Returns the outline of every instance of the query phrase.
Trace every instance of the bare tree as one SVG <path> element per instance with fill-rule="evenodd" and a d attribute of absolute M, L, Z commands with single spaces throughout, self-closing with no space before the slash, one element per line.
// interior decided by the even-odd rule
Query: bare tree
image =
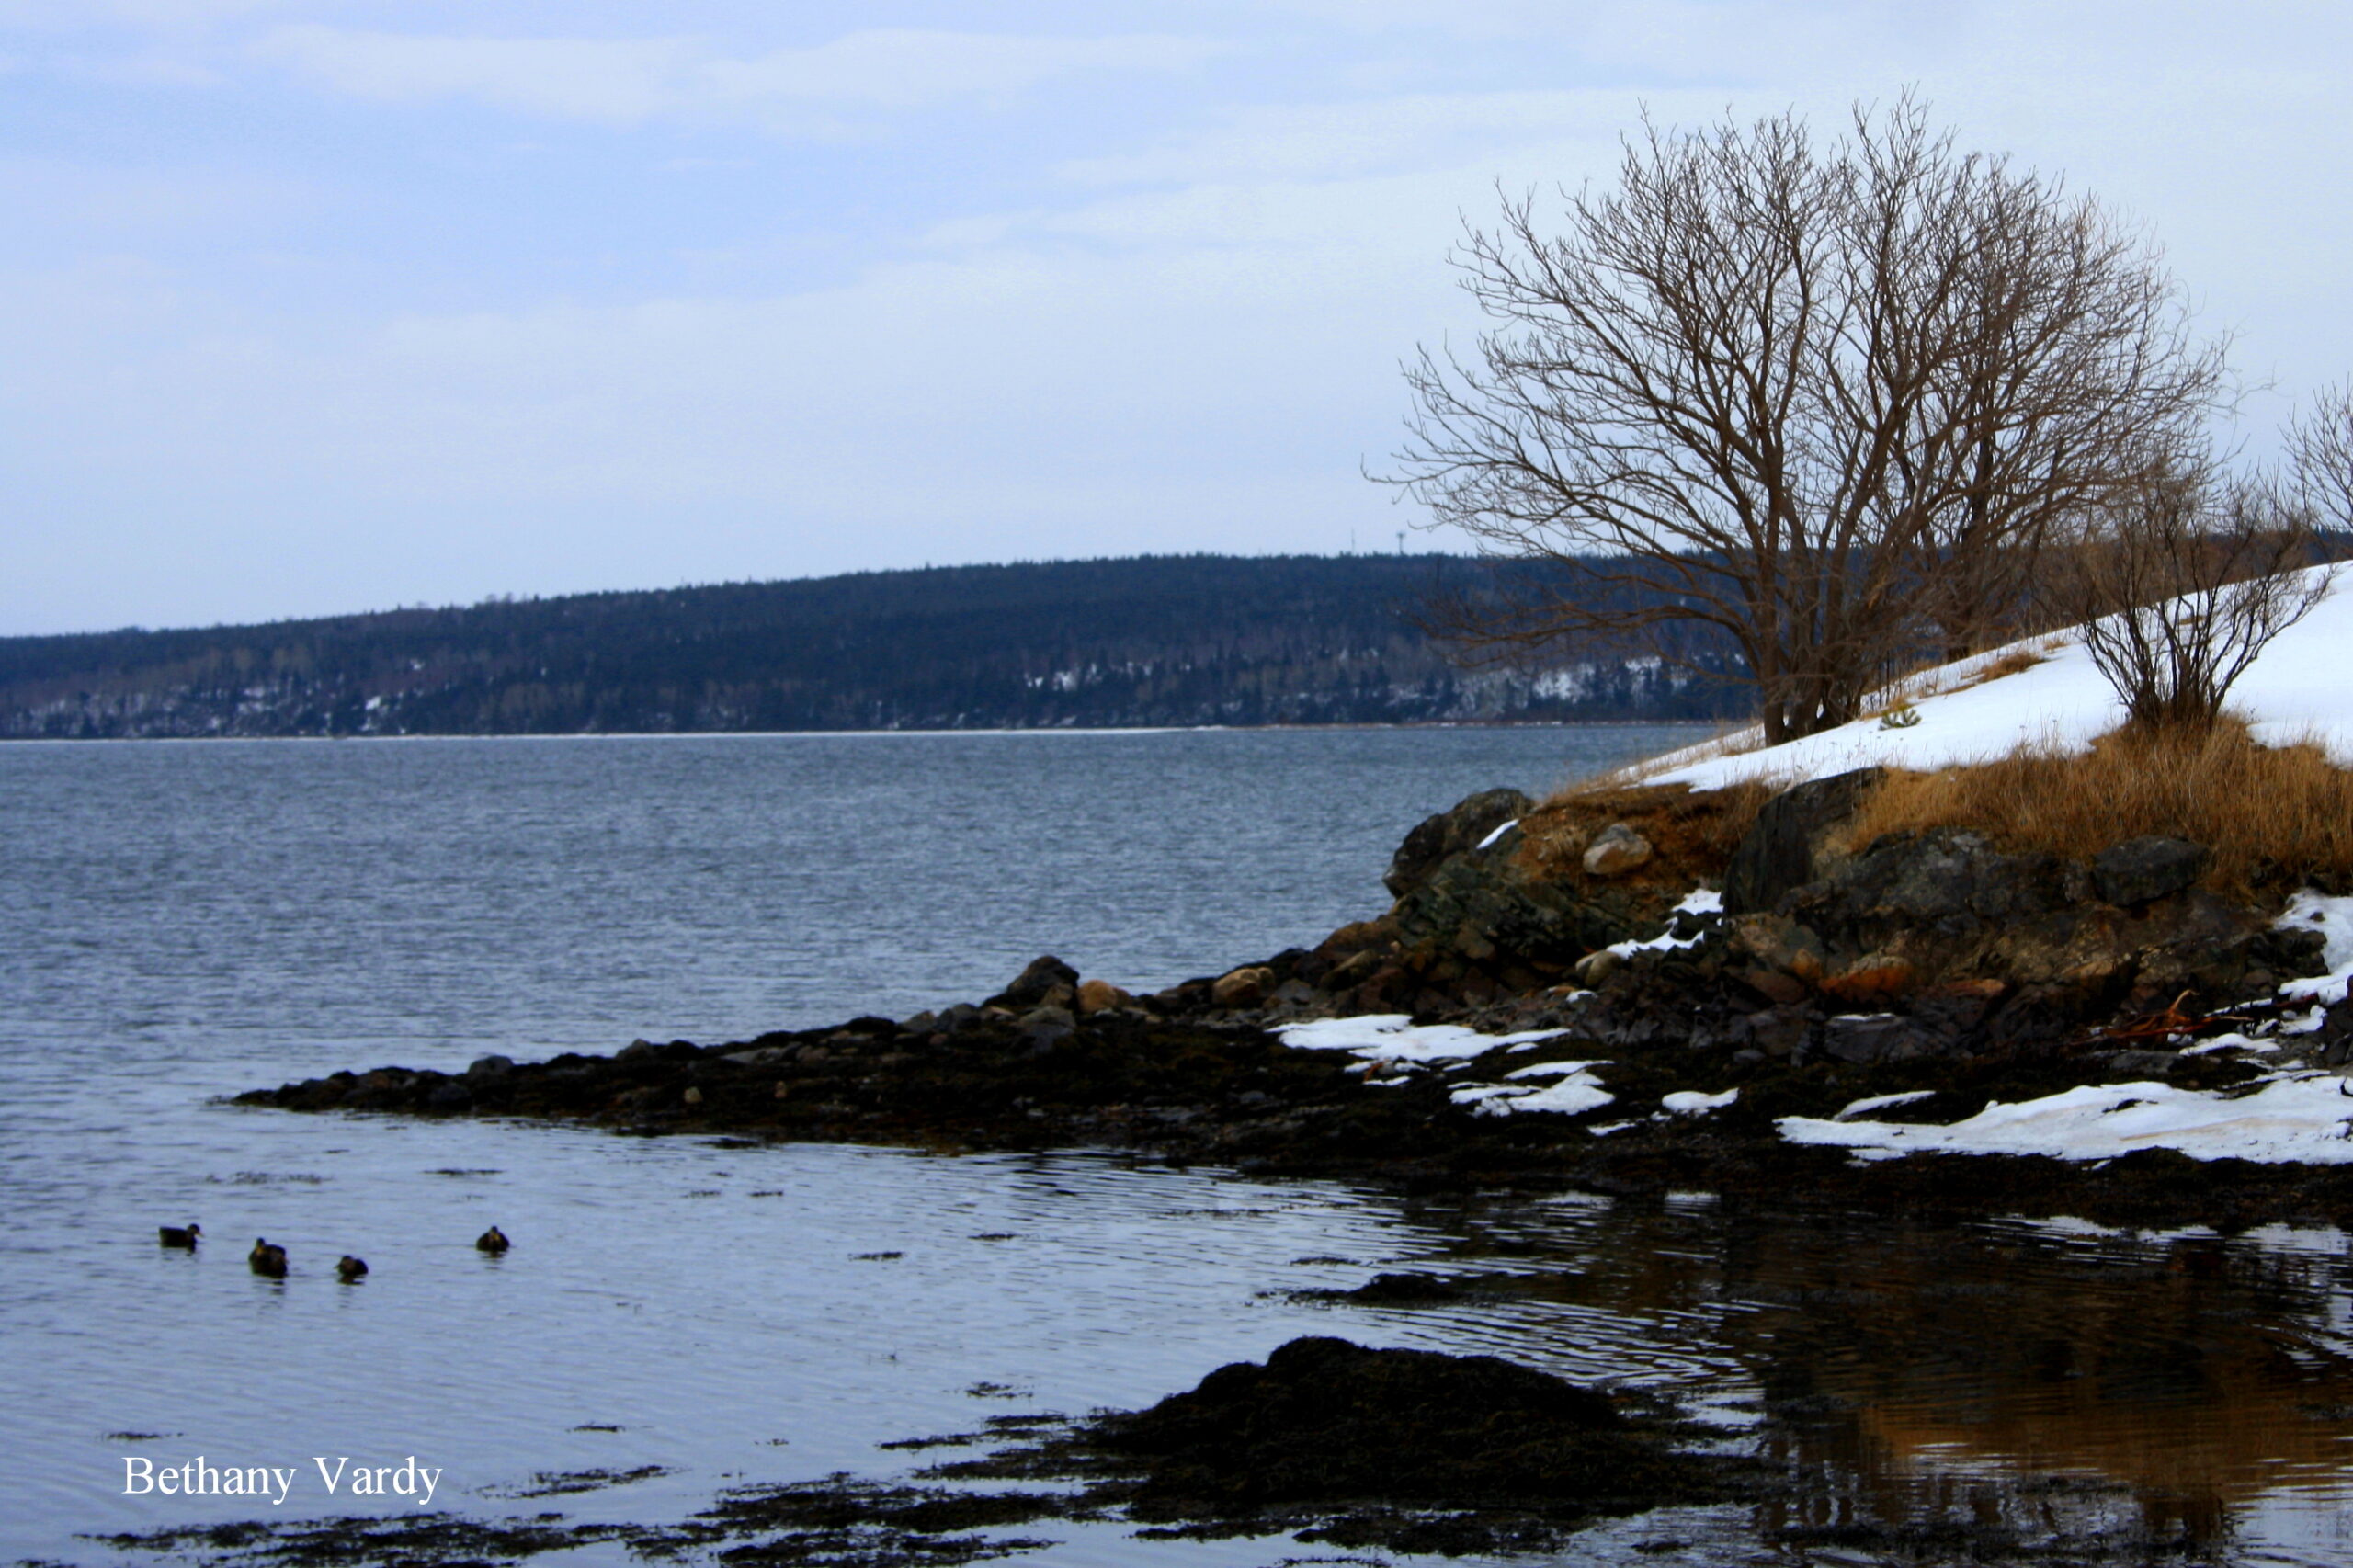
<path fill-rule="evenodd" d="M 1897 664 L 1977 642 L 2007 619 L 2040 547 L 2059 519 L 2145 483 L 2217 401 L 2222 349 L 2196 340 L 2161 258 L 2093 203 L 1994 157 L 1961 153 L 1909 97 L 1881 117 L 1859 108 L 1848 137 L 1821 148 L 1795 115 L 1678 133 L 1646 125 L 1626 146 L 1614 190 L 1561 196 L 1560 233 L 1548 233 L 1531 198 L 1506 199 L 1498 229 L 1471 229 L 1455 258 L 1466 288 L 1496 322 L 1469 361 L 1424 350 L 1406 370 L 1415 406 L 1395 482 L 1494 557 L 1552 560 L 1551 585 L 1469 631 L 1484 644 L 1620 642 L 1675 626 L 1711 628 L 1737 650 L 1756 687 L 1768 742 L 1846 722 Z"/>
<path fill-rule="evenodd" d="M 2211 728 L 2231 688 L 2271 640 L 2311 612 L 2327 591 L 2325 576 L 2306 570 L 2317 560 L 2311 515 L 2288 486 L 2261 477 L 2223 481 L 2200 473 L 2159 482 L 2111 504 L 2088 537 L 2052 558 L 2049 577 L 2066 617 L 2079 623 L 2086 651 L 2127 708 L 2129 724 L 2143 730 Z"/>

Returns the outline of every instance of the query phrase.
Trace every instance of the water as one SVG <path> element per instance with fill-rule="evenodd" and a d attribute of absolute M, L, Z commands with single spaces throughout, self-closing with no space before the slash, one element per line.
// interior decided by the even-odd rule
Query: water
<path fill-rule="evenodd" d="M 1540 790 L 1687 733 L 1610 729 L 33 745 L 0 747 L 0 1559 L 118 1560 L 83 1534 L 270 1515 L 247 1499 L 122 1496 L 125 1458 L 297 1467 L 286 1516 L 389 1511 L 402 1501 L 325 1495 L 310 1456 L 439 1468 L 438 1507 L 595 1519 L 679 1519 L 734 1482 L 903 1472 L 917 1459 L 876 1445 L 1017 1412 L 1140 1404 L 1302 1333 L 1495 1352 L 1567 1373 L 1667 1390 L 1737 1434 L 1770 1406 L 1778 1451 L 1823 1479 L 1781 1515 L 1720 1510 L 1606 1527 L 1580 1557 L 1643 1562 L 1661 1534 L 1695 1543 L 1678 1561 L 1751 1561 L 1779 1527 L 1942 1517 L 2137 1522 L 2234 1562 L 2352 1562 L 2353 1325 L 2341 1235 L 2122 1237 L 2073 1225 L 1779 1225 L 1726 1219 L 1703 1195 L 1644 1209 L 1588 1200 L 1415 1204 L 1340 1187 L 1128 1168 L 1091 1156 L 948 1158 L 827 1146 L 745 1150 L 536 1127 L 294 1117 L 213 1104 L 233 1090 L 360 1063 L 457 1067 L 484 1051 L 608 1050 L 637 1035 L 713 1040 L 986 994 L 1043 949 L 1133 988 L 1221 970 L 1379 911 L 1386 854 L 1418 816 L 1496 782 Z M 1290 1296 L 1403 1265 L 1509 1276 L 1501 1294 L 1439 1309 L 1326 1308 Z M 1042 1562 L 1270 1562 L 1289 1543 L 1138 1543 L 1116 1527 L 1054 1526 Z M 540 1497 L 535 1476 L 650 1466 L 665 1472 L 609 1489 Z M 259 1281 L 241 1263 L 256 1233 L 290 1248 L 292 1277 Z M 195 1257 L 154 1246 L 153 1225 L 196 1218 L 213 1240 Z M 494 1220 L 518 1244 L 494 1261 L 470 1244 Z M 330 1270 L 347 1250 L 374 1271 L 348 1289 Z"/>

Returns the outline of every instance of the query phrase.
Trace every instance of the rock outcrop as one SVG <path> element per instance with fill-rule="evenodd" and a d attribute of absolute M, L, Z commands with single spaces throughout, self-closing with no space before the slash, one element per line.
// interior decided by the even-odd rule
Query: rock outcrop
<path fill-rule="evenodd" d="M 1395 852 L 1382 881 L 1393 897 L 1404 897 L 1425 882 L 1447 860 L 1476 847 L 1504 824 L 1527 815 L 1534 807 L 1534 801 L 1517 789 L 1498 788 L 1473 793 L 1448 811 L 1431 815 L 1411 830 Z"/>

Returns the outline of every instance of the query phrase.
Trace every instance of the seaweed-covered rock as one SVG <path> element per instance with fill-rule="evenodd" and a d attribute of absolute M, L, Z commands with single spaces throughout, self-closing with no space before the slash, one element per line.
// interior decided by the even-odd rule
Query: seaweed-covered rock
<path fill-rule="evenodd" d="M 1374 1497 L 1392 1503 L 1528 1508 L 1561 1518 L 1621 1513 L 1724 1494 L 1723 1483 L 1705 1460 L 1680 1453 L 1629 1418 L 1609 1396 L 1494 1357 L 1362 1347 L 1337 1338 L 1309 1336 L 1279 1346 L 1263 1364 L 1230 1364 L 1146 1411 L 1103 1418 L 1091 1436 L 1095 1447 L 1144 1461 L 1133 1506 L 1143 1517 L 1245 1510 L 1283 1504 L 1349 1504 Z"/>

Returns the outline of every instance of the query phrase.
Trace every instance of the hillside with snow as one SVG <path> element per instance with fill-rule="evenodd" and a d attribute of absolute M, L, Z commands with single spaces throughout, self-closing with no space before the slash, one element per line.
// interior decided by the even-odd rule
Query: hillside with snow
<path fill-rule="evenodd" d="M 1713 789 L 1753 778 L 1786 786 L 1873 765 L 1922 771 L 1988 761 L 2023 745 L 2062 754 L 2080 752 L 2124 722 L 2124 710 L 2073 630 L 2026 640 L 1915 676 L 1880 694 L 1880 711 L 1908 702 L 1918 722 L 1894 728 L 1873 717 L 1769 748 L 1755 728 L 1655 758 L 1635 769 L 1642 781 Z M 2269 746 L 2313 741 L 2340 765 L 2353 766 L 2353 569 L 2321 565 L 2309 573 L 2331 581 L 2318 607 L 2266 648 L 2229 693 L 2228 710 L 2247 720 L 2256 740 Z"/>

